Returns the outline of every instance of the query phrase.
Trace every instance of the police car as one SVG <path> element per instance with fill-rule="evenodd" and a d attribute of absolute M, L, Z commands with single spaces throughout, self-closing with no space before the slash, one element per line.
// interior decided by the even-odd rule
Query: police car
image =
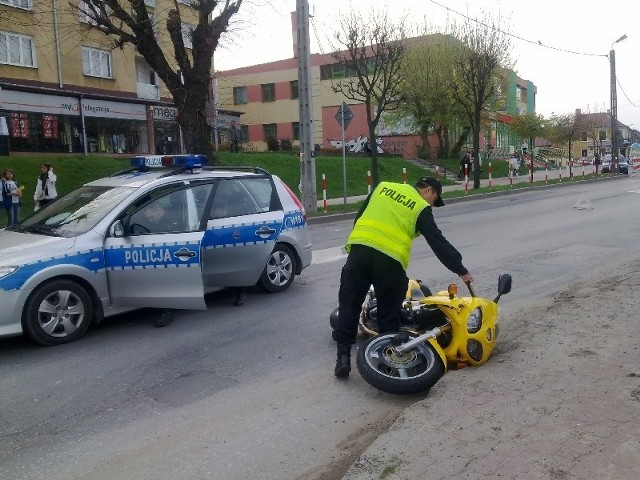
<path fill-rule="evenodd" d="M 37 343 L 52 345 L 74 341 L 84 334 L 91 323 L 122 312 L 142 307 L 182 309 L 206 309 L 204 294 L 221 288 L 257 285 L 269 293 L 286 290 L 298 274 L 311 263 L 312 255 L 304 208 L 294 194 L 278 177 L 258 168 L 241 167 L 223 168 L 206 166 L 206 157 L 199 155 L 133 157 L 131 169 L 89 183 L 34 213 L 20 224 L 0 231 L 0 337 L 25 333 Z"/>

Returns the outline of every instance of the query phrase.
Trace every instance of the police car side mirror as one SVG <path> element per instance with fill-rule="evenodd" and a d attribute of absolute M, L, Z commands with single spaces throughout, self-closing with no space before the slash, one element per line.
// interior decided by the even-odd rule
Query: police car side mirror
<path fill-rule="evenodd" d="M 124 237 L 125 236 L 125 232 L 124 225 L 122 221 L 123 220 L 118 220 L 112 224 L 110 228 L 110 236 L 116 238 Z"/>

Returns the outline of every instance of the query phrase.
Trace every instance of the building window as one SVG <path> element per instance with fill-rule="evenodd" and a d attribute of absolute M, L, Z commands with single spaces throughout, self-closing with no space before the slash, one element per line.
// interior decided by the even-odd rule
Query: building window
<path fill-rule="evenodd" d="M 277 125 L 275 124 L 264 124 L 263 127 L 265 141 L 271 138 L 273 139 L 277 139 Z"/>
<path fill-rule="evenodd" d="M 261 85 L 262 95 L 262 102 L 270 102 L 275 101 L 275 85 L 274 83 L 270 83 L 268 84 L 263 84 Z"/>
<path fill-rule="evenodd" d="M 31 0 L 0 0 L 0 4 L 2 4 L 10 6 L 27 10 L 32 10 L 32 4 Z"/>
<path fill-rule="evenodd" d="M 94 3 L 89 4 L 83 0 L 80 0 L 79 5 L 79 21 L 85 23 L 95 26 L 98 26 L 98 22 L 95 20 L 102 18 L 106 15 L 109 10 L 107 6 L 103 4 L 100 6 Z"/>
<path fill-rule="evenodd" d="M 344 64 L 339 64 L 335 63 L 337 64 L 322 65 L 320 69 L 321 78 L 322 80 L 331 79 L 335 79 L 351 77 L 356 76 L 356 69 Z"/>
<path fill-rule="evenodd" d="M 248 125 L 241 125 L 240 128 L 240 142 L 248 142 L 249 140 L 249 132 Z"/>
<path fill-rule="evenodd" d="M 299 94 L 298 89 L 299 88 L 298 84 L 298 80 L 294 80 L 290 82 L 291 97 L 291 99 L 295 99 L 299 98 Z"/>
<path fill-rule="evenodd" d="M 32 37 L 23 35 L 0 31 L 0 63 L 13 65 L 34 67 L 36 66 L 35 57 L 35 46 Z"/>
<path fill-rule="evenodd" d="M 195 26 L 188 24 L 184 23 L 181 25 L 182 33 L 182 38 L 184 45 L 184 47 L 188 49 L 192 49 L 193 47 L 192 43 L 193 31 L 195 28 Z"/>
<path fill-rule="evenodd" d="M 155 6 L 155 0 L 144 0 L 144 4 L 149 7 L 154 8 Z"/>
<path fill-rule="evenodd" d="M 599 133 L 599 140 L 606 140 L 607 138 L 607 134 L 606 130 L 600 130 Z"/>
<path fill-rule="evenodd" d="M 86 47 L 82 47 L 83 63 L 83 70 L 85 75 L 104 78 L 112 78 L 112 69 L 111 54 L 109 51 Z"/>
<path fill-rule="evenodd" d="M 588 135 L 586 131 L 581 131 L 580 134 L 580 141 L 588 141 Z"/>
<path fill-rule="evenodd" d="M 233 90 L 233 100 L 235 105 L 246 104 L 247 102 L 247 87 L 243 86 L 244 87 L 234 87 Z"/>
<path fill-rule="evenodd" d="M 293 140 L 300 140 L 300 126 L 299 122 L 293 122 L 292 124 Z"/>

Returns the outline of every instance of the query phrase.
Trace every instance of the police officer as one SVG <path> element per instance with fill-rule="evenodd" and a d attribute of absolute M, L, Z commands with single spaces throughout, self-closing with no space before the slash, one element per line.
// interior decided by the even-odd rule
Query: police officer
<path fill-rule="evenodd" d="M 343 378 L 348 376 L 351 370 L 350 357 L 351 344 L 355 343 L 358 320 L 367 291 L 372 284 L 377 298 L 377 314 L 380 333 L 397 332 L 399 328 L 400 313 L 408 285 L 406 270 L 409 261 L 412 240 L 422 234 L 440 262 L 467 282 L 473 282 L 472 274 L 462 265 L 462 256 L 445 238 L 434 221 L 431 208 L 445 205 L 441 198 L 442 186 L 435 177 L 422 177 L 412 186 L 404 184 L 381 182 L 367 199 L 357 215 L 355 225 L 347 241 L 346 250 L 350 253 L 342 270 L 339 292 L 339 319 L 332 335 L 337 344 L 337 360 L 334 372 L 336 377 Z"/>

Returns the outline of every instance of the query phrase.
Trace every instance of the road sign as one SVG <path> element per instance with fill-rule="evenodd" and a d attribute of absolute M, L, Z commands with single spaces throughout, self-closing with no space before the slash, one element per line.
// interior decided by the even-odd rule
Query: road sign
<path fill-rule="evenodd" d="M 336 119 L 341 126 L 346 130 L 348 127 L 352 118 L 354 117 L 354 113 L 346 103 L 342 102 L 341 106 L 339 107 L 338 111 L 335 116 Z M 344 124 L 342 123 L 344 119 Z"/>

